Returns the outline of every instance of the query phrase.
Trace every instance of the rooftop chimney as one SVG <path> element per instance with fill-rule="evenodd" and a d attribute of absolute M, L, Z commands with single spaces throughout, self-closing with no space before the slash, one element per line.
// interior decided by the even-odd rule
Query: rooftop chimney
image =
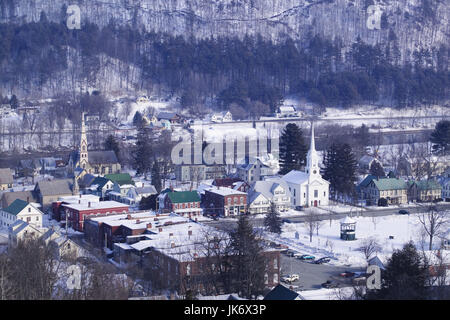
<path fill-rule="evenodd" d="M 141 222 L 140 219 L 137 219 L 136 222 L 136 224 L 139 224 Z"/>
<path fill-rule="evenodd" d="M 188 233 L 189 239 L 192 235 L 192 231 L 190 230 L 189 229 Z"/>
<path fill-rule="evenodd" d="M 160 227 L 159 230 L 160 233 L 164 230 Z"/>
<path fill-rule="evenodd" d="M 175 248 L 175 242 L 171 242 L 171 248 Z"/>
<path fill-rule="evenodd" d="M 128 214 L 127 217 L 128 220 L 131 220 L 132 218 L 130 214 Z"/>
<path fill-rule="evenodd" d="M 173 237 L 173 233 L 171 233 L 170 232 L 169 237 Z"/>
<path fill-rule="evenodd" d="M 151 229 L 152 228 L 152 224 L 150 223 L 147 224 L 147 229 Z"/>

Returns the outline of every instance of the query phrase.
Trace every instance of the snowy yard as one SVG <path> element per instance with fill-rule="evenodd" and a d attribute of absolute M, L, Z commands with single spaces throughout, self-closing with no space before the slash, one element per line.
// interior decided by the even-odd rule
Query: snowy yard
<path fill-rule="evenodd" d="M 360 247 L 364 239 L 372 237 L 377 239 L 382 248 L 379 257 L 390 256 L 394 249 L 401 249 L 405 243 L 411 240 L 419 247 L 421 226 L 417 215 L 391 215 L 393 216 L 375 217 L 353 217 L 356 221 L 356 241 L 344 241 L 340 239 L 340 224 L 339 220 L 323 221 L 322 225 L 319 230 L 319 237 L 315 232 L 311 243 L 309 240 L 309 235 L 305 224 L 285 223 L 283 226 L 283 233 L 279 236 L 265 232 L 264 235 L 267 240 L 275 241 L 287 245 L 292 249 L 304 254 L 311 254 L 318 258 L 325 256 L 329 256 L 333 258 L 330 264 L 356 267 L 365 266 L 366 262 L 363 254 L 355 249 Z M 438 240 L 436 240 L 434 245 L 438 245 Z M 296 237 L 297 232 L 298 240 Z"/>

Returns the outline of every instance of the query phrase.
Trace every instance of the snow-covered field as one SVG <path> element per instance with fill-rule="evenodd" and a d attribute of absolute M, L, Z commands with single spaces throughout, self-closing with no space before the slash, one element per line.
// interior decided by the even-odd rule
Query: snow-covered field
<path fill-rule="evenodd" d="M 314 234 L 312 242 L 309 241 L 309 235 L 305 224 L 285 223 L 283 226 L 283 233 L 279 236 L 264 231 L 265 238 L 287 245 L 292 249 L 304 254 L 311 254 L 318 258 L 325 256 L 335 257 L 330 264 L 356 267 L 365 266 L 366 262 L 363 253 L 355 250 L 361 246 L 364 239 L 373 237 L 377 239 L 383 250 L 378 255 L 382 257 L 390 256 L 395 249 L 401 249 L 405 243 L 411 240 L 419 247 L 421 247 L 420 241 L 421 226 L 417 215 L 394 215 L 390 216 L 378 217 L 373 218 L 369 217 L 353 217 L 356 221 L 356 241 L 344 241 L 340 239 L 340 224 L 339 220 L 323 221 L 322 225 L 319 230 L 319 235 Z M 434 245 L 438 246 L 440 242 L 436 239 Z M 295 237 L 298 232 L 298 239 Z M 389 239 L 391 235 L 394 239 Z"/>

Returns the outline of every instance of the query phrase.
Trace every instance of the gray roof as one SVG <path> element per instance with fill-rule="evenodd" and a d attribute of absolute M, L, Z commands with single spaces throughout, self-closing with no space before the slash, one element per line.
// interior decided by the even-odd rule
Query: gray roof
<path fill-rule="evenodd" d="M 115 164 L 119 162 L 116 155 L 114 151 L 110 150 L 106 151 L 88 151 L 88 159 L 90 164 Z"/>
<path fill-rule="evenodd" d="M 273 191 L 278 185 L 281 185 L 286 191 L 287 196 L 291 196 L 287 183 L 281 179 L 272 179 L 274 180 L 264 181 L 257 181 L 252 185 L 250 194 L 255 192 L 263 194 L 267 199 L 271 200 L 274 196 Z"/>
<path fill-rule="evenodd" d="M 34 191 L 21 191 L 19 192 L 7 192 L 3 193 L 1 200 L 1 208 L 5 208 L 9 206 L 17 199 L 19 199 L 28 202 L 38 202 L 36 194 Z"/>
<path fill-rule="evenodd" d="M 264 300 L 295 300 L 299 295 L 298 293 L 292 290 L 291 290 L 280 284 L 279 284 L 271 290 L 264 298 Z"/>
<path fill-rule="evenodd" d="M 135 188 L 136 193 L 139 194 L 157 194 L 157 192 L 154 186 L 150 185 L 152 186 L 148 186 L 137 188 Z"/>
<path fill-rule="evenodd" d="M 72 180 L 68 179 L 54 179 L 56 180 L 48 181 L 39 181 L 36 186 L 37 187 L 38 187 L 42 196 L 61 195 L 67 195 L 72 194 L 72 187 L 73 183 Z"/>
<path fill-rule="evenodd" d="M 13 177 L 11 169 L 7 168 L 0 168 L 0 184 L 12 184 L 13 182 Z"/>
<path fill-rule="evenodd" d="M 172 112 L 160 112 L 157 117 L 159 119 L 165 119 L 169 120 L 177 116 L 177 114 Z"/>
<path fill-rule="evenodd" d="M 24 168 L 33 169 L 37 169 L 42 167 L 41 163 L 40 163 L 39 159 L 22 159 L 24 160 L 20 160 L 19 163 L 20 167 Z"/>

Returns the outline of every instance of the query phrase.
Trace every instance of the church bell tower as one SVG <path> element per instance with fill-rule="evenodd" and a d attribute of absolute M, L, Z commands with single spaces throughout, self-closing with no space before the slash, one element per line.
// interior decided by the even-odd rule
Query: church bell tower
<path fill-rule="evenodd" d="M 310 178 L 315 177 L 320 177 L 319 158 L 317 152 L 315 148 L 314 124 L 312 121 L 311 126 L 311 137 L 310 148 L 307 155 L 306 173 L 308 174 Z"/>
<path fill-rule="evenodd" d="M 85 119 L 85 114 L 86 113 L 82 112 L 82 116 L 81 122 L 82 120 L 81 127 L 81 137 L 79 153 L 80 157 L 79 162 L 79 166 L 85 170 L 88 166 L 88 161 L 89 163 L 88 156 L 88 145 L 86 132 Z"/>

